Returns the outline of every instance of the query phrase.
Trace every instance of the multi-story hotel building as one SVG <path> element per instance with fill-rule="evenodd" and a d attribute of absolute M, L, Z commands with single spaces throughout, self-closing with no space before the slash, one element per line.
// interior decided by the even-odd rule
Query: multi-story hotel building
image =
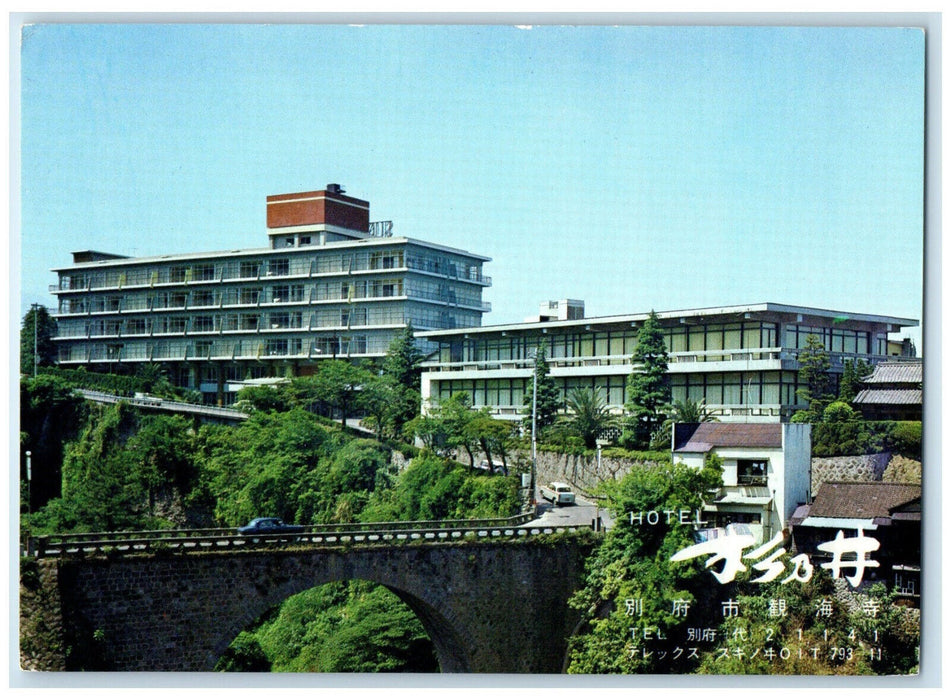
<path fill-rule="evenodd" d="M 488 257 L 411 238 L 392 236 L 392 222 L 369 222 L 369 202 L 345 195 L 338 185 L 328 185 L 326 190 L 267 196 L 268 248 L 134 258 L 92 251 L 74 252 L 71 266 L 54 269 L 60 279 L 50 290 L 57 296 L 58 364 L 111 370 L 140 363 L 162 363 L 176 385 L 200 390 L 208 403 L 230 403 L 241 381 L 251 378 L 309 374 L 321 358 L 371 358 L 384 356 L 395 333 L 409 324 L 422 330 L 477 326 L 489 308 L 481 293 L 491 282 L 482 269 Z"/>
<path fill-rule="evenodd" d="M 841 374 L 846 359 L 862 359 L 870 363 L 897 359 L 889 354 L 912 351 L 910 344 L 890 343 L 887 335 L 918 324 L 918 320 L 866 314 L 858 314 L 770 303 L 750 305 L 658 312 L 668 352 L 673 400 L 703 400 L 722 422 L 786 422 L 801 405 L 797 400 L 799 355 L 810 335 L 818 336 L 830 354 L 833 374 Z M 439 402 L 458 392 L 468 392 L 475 407 L 489 407 L 496 417 L 518 419 L 524 410 L 523 397 L 532 391 L 532 357 L 543 340 L 546 344 L 550 373 L 564 397 L 574 388 L 598 389 L 611 409 L 619 413 L 628 400 L 627 380 L 633 369 L 630 359 L 636 346 L 638 330 L 649 314 L 645 313 L 584 319 L 582 301 L 565 300 L 543 305 L 539 317 L 524 323 L 419 333 L 419 337 L 438 345 L 438 352 L 425 363 L 422 384 L 424 406 Z"/>

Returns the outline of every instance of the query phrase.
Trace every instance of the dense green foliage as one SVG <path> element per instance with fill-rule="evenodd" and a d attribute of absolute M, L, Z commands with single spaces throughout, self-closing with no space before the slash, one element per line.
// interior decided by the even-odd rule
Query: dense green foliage
<path fill-rule="evenodd" d="M 671 600 L 683 600 L 697 609 L 710 608 L 712 589 L 697 562 L 670 562 L 671 556 L 692 543 L 693 526 L 663 516 L 654 524 L 647 524 L 647 513 L 700 509 L 704 496 L 722 483 L 719 464 L 712 463 L 702 470 L 668 463 L 662 466 L 634 468 L 621 481 L 605 483 L 609 507 L 616 520 L 615 527 L 609 531 L 602 544 L 588 562 L 586 585 L 572 600 L 572 605 L 581 610 L 585 626 L 570 640 L 568 672 L 573 673 L 657 673 L 686 671 L 687 660 L 671 664 L 669 659 L 628 655 L 632 627 L 649 628 L 651 632 L 671 636 L 680 620 L 671 614 Z M 641 608 L 635 620 L 626 601 L 640 601 Z"/>
<path fill-rule="evenodd" d="M 56 377 L 71 387 L 113 394 L 125 397 L 131 397 L 138 392 L 146 393 L 156 396 L 182 402 L 199 403 L 201 398 L 198 392 L 173 386 L 161 365 L 152 363 L 140 366 L 134 374 L 126 375 L 89 372 L 84 368 L 69 369 L 60 367 L 42 367 L 38 373 Z"/>
<path fill-rule="evenodd" d="M 432 672 L 438 670 L 433 648 L 418 619 L 396 596 L 384 588 L 364 581 L 351 581 L 322 585 L 289 598 L 276 613 L 253 631 L 241 633 L 218 666 L 218 670 L 241 671 L 316 672 Z"/>
<path fill-rule="evenodd" d="M 77 439 L 67 445 L 62 466 L 62 494 L 25 519 L 26 527 L 34 533 L 99 531 L 164 528 L 173 525 L 176 517 L 167 507 L 179 499 L 174 496 L 190 492 L 198 478 L 194 460 L 194 435 L 191 422 L 180 416 L 158 415 L 143 416 L 123 403 L 111 405 L 89 405 L 88 417 Z"/>
<path fill-rule="evenodd" d="M 746 675 L 769 674 L 907 674 L 917 672 L 920 622 L 918 611 L 898 604 L 879 582 L 857 591 L 834 583 L 830 575 L 818 566 L 806 580 L 784 580 L 794 566 L 780 558 L 781 570 L 772 581 L 756 581 L 774 560 L 770 553 L 789 556 L 778 542 L 753 557 L 743 556 L 744 566 L 720 582 L 713 575 L 726 569 L 725 548 L 672 562 L 671 557 L 694 544 L 692 523 L 682 523 L 676 514 L 682 510 L 692 511 L 720 480 L 720 466 L 714 458 L 700 471 L 674 466 L 636 469 L 607 491 L 609 505 L 618 520 L 588 563 L 586 585 L 571 602 L 582 612 L 583 624 L 569 642 L 569 673 L 692 673 Z"/>
<path fill-rule="evenodd" d="M 812 457 L 871 454 L 889 452 L 920 461 L 922 445 L 922 423 L 918 421 L 879 421 L 848 420 L 844 421 L 819 422 L 812 425 Z"/>
<path fill-rule="evenodd" d="M 20 467 L 20 480 L 23 484 L 24 510 L 29 511 L 59 495 L 61 487 L 61 467 L 67 442 L 75 437 L 86 415 L 86 403 L 72 391 L 69 384 L 58 377 L 42 374 L 36 378 L 28 377 L 21 379 L 20 390 L 20 450 L 23 457 Z M 25 460 L 26 451 L 31 453 L 32 477 L 30 484 L 26 483 L 27 478 Z"/>
<path fill-rule="evenodd" d="M 418 415 L 421 400 L 420 389 L 421 364 L 423 357 L 414 340 L 414 331 L 411 325 L 407 325 L 391 342 L 382 365 L 381 381 L 377 383 L 377 395 L 371 403 L 376 409 L 367 408 L 367 412 L 373 415 L 382 433 L 384 429 L 391 435 L 400 435 L 404 425 Z"/>
<path fill-rule="evenodd" d="M 27 534 L 155 529 L 183 526 L 236 526 L 262 514 L 302 523 L 501 517 L 516 514 L 521 507 L 517 478 L 473 471 L 432 452 L 423 452 L 398 473 L 388 447 L 375 440 L 355 438 L 303 408 L 295 393 L 267 387 L 248 392 L 254 407 L 248 420 L 236 425 L 203 425 L 180 416 L 140 411 L 125 403 L 110 405 L 87 404 L 76 397 L 65 380 L 47 375 L 21 382 L 21 445 L 34 451 L 34 481 L 55 471 L 63 492 L 22 518 Z M 390 592 L 363 582 L 344 582 L 291 597 L 256 630 L 248 630 L 237 637 L 219 667 L 228 670 L 429 671 L 436 669 L 432 646 L 415 615 Z M 495 438 L 485 425 L 472 438 L 484 442 Z M 484 419 L 482 413 L 472 412 L 470 418 Z M 63 426 L 77 426 L 73 436 Z"/>
<path fill-rule="evenodd" d="M 105 374 L 89 372 L 83 368 L 69 369 L 58 367 L 48 367 L 42 369 L 40 373 L 50 376 L 55 376 L 68 386 L 130 397 L 136 392 L 146 392 L 145 383 L 139 378 L 132 375 L 125 375 Z"/>
<path fill-rule="evenodd" d="M 516 438 L 514 433 L 515 427 L 511 423 L 491 418 L 488 409 L 472 410 L 469 395 L 461 391 L 438 405 L 432 407 L 425 415 L 419 416 L 405 425 L 404 434 L 409 438 L 418 438 L 429 449 L 440 454 L 449 455 L 454 451 L 467 457 L 471 468 L 475 467 L 476 454 L 480 450 L 485 454 L 489 471 L 495 471 L 494 458 L 499 457 L 503 472 L 508 472 L 507 455 Z"/>
<path fill-rule="evenodd" d="M 821 421 L 824 410 L 835 398 L 832 388 L 832 379 L 829 373 L 831 366 L 830 355 L 820 338 L 814 335 L 808 335 L 806 339 L 806 347 L 799 352 L 797 359 L 799 364 L 797 398 L 800 403 L 809 407 L 796 412 L 791 421 L 803 423 L 816 423 Z"/>
<path fill-rule="evenodd" d="M 598 439 L 604 430 L 614 423 L 600 389 L 587 389 L 577 388 L 570 392 L 567 399 L 569 411 L 568 423 L 576 434 L 582 439 L 585 448 L 590 449 L 596 448 Z"/>
<path fill-rule="evenodd" d="M 668 354 L 659 321 L 656 312 L 652 311 L 638 331 L 637 343 L 631 359 L 634 369 L 628 379 L 628 402 L 626 407 L 631 417 L 624 439 L 624 445 L 641 449 L 647 448 L 654 434 L 665 420 L 664 410 L 671 402 L 670 378 L 668 372 Z"/>
<path fill-rule="evenodd" d="M 843 364 L 843 373 L 840 381 L 838 399 L 839 401 L 850 402 L 854 399 L 860 389 L 862 381 L 871 374 L 873 370 L 873 366 L 861 358 L 854 360 L 845 360 Z"/>
<path fill-rule="evenodd" d="M 52 339 L 57 333 L 57 323 L 44 306 L 36 305 L 31 307 L 24 317 L 21 325 L 20 342 L 20 373 L 31 376 L 40 366 L 47 367 L 54 363 L 57 351 Z"/>

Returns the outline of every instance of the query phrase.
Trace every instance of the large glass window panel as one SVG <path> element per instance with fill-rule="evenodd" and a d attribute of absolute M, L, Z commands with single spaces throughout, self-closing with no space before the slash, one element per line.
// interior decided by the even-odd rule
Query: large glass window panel
<path fill-rule="evenodd" d="M 723 404 L 742 404 L 742 395 L 741 376 L 737 373 L 726 373 L 724 377 L 723 393 L 724 397 Z"/>
<path fill-rule="evenodd" d="M 724 332 L 724 348 L 732 350 L 740 349 L 742 346 L 742 332 L 738 329 L 730 329 Z"/>
<path fill-rule="evenodd" d="M 705 334 L 703 328 L 690 328 L 689 332 L 688 347 L 688 351 L 702 351 L 706 349 L 705 340 Z"/>
<path fill-rule="evenodd" d="M 772 376 L 770 383 L 764 383 L 762 389 L 762 398 L 761 402 L 764 404 L 780 404 L 780 388 L 778 382 L 778 378 Z"/>
<path fill-rule="evenodd" d="M 675 329 L 669 336 L 668 344 L 669 348 L 669 352 L 683 352 L 687 350 L 687 335 L 684 329 Z"/>
<path fill-rule="evenodd" d="M 744 403 L 749 404 L 757 404 L 761 403 L 761 394 L 759 381 L 757 377 L 747 376 L 743 385 L 744 395 Z"/>
<path fill-rule="evenodd" d="M 705 392 L 707 404 L 718 404 L 723 403 L 723 374 L 715 373 L 707 376 L 706 381 L 706 390 Z"/>
<path fill-rule="evenodd" d="M 625 354 L 624 345 L 624 339 L 622 335 L 616 332 L 611 335 L 610 341 L 609 354 L 612 355 L 621 355 Z"/>
<path fill-rule="evenodd" d="M 868 333 L 858 333 L 856 340 L 856 352 L 860 354 L 868 354 Z"/>
<path fill-rule="evenodd" d="M 857 349 L 857 341 L 855 332 L 849 331 L 845 336 L 843 340 L 843 351 L 847 353 L 856 353 Z"/>
<path fill-rule="evenodd" d="M 590 334 L 585 334 L 580 338 L 579 347 L 579 357 L 591 357 L 595 355 L 594 348 L 594 337 Z"/>
<path fill-rule="evenodd" d="M 761 342 L 761 329 L 757 326 L 750 327 L 748 324 L 743 331 L 742 347 L 745 349 L 750 349 L 762 347 Z"/>

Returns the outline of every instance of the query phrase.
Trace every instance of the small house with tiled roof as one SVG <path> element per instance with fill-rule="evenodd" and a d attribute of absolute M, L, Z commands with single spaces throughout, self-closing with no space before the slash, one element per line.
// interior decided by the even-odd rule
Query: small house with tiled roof
<path fill-rule="evenodd" d="M 923 365 L 921 359 L 883 362 L 877 365 L 871 375 L 862 380 L 862 387 L 851 403 L 868 420 L 921 420 L 923 400 L 922 382 L 923 378 Z"/>
<path fill-rule="evenodd" d="M 807 424 L 771 423 L 710 423 L 676 424 L 672 432 L 672 450 L 674 462 L 701 468 L 709 454 L 717 454 L 723 465 L 723 486 L 712 500 L 706 504 L 704 517 L 712 528 L 724 528 L 730 525 L 743 524 L 763 543 L 787 527 L 787 523 L 797 506 L 810 501 L 811 426 Z"/>
<path fill-rule="evenodd" d="M 830 556 L 817 548 L 820 543 L 832 541 L 840 531 L 847 537 L 856 537 L 860 531 L 866 536 L 875 538 L 881 546 L 869 556 L 879 563 L 878 567 L 870 568 L 865 578 L 871 581 L 886 581 L 905 596 L 917 598 L 920 575 L 921 545 L 921 486 L 917 484 L 881 482 L 826 482 L 821 485 L 813 503 L 798 509 L 791 520 L 794 551 L 807 554 L 817 566 Z"/>

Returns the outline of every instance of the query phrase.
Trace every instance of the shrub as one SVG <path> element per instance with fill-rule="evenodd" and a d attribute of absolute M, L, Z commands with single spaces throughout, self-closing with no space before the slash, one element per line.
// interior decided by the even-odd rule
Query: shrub
<path fill-rule="evenodd" d="M 886 437 L 886 445 L 888 450 L 906 457 L 917 460 L 921 460 L 922 426 L 921 421 L 902 421 L 892 423 Z"/>

